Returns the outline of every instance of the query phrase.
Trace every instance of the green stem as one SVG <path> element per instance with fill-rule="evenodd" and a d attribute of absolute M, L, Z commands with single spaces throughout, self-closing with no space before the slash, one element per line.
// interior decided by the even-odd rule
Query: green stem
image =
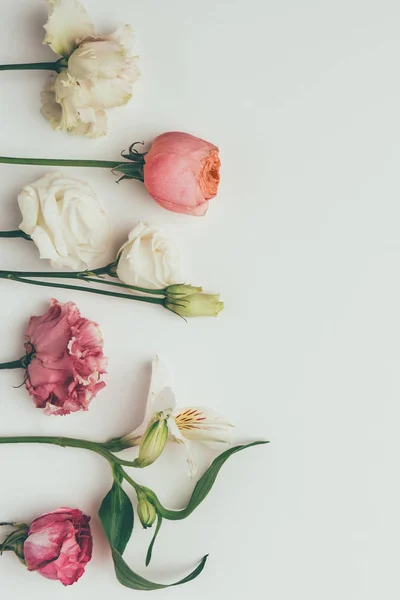
<path fill-rule="evenodd" d="M 54 445 L 62 447 L 68 447 L 85 449 L 96 453 L 100 455 L 108 461 L 112 466 L 114 464 L 132 467 L 132 462 L 120 459 L 104 448 L 103 444 L 95 442 L 91 442 L 86 440 L 64 437 L 42 436 L 12 436 L 10 437 L 0 437 L 0 444 L 30 444 L 34 443 Z"/>
<path fill-rule="evenodd" d="M 117 281 L 101 279 L 99 275 L 110 275 L 110 269 L 114 266 L 115 262 L 110 264 L 94 270 L 78 272 L 40 272 L 32 271 L 28 272 L 18 271 L 0 271 L 0 278 L 6 278 L 11 275 L 13 276 L 26 278 L 27 277 L 57 279 L 75 279 L 92 283 L 100 283 L 100 284 L 129 289 L 143 293 L 159 296 L 163 296 L 166 292 L 165 288 L 157 290 L 127 284 Z M 99 278 L 90 277 L 91 274 L 98 275 Z"/>
<path fill-rule="evenodd" d="M 0 238 L 22 238 L 31 241 L 31 237 L 24 232 L 20 230 L 14 230 L 10 231 L 0 231 Z"/>
<path fill-rule="evenodd" d="M 9 279 L 15 281 L 38 286 L 47 287 L 66 289 L 101 295 L 121 298 L 131 300 L 135 300 L 146 303 L 157 304 L 163 306 L 164 302 L 162 298 L 156 297 L 139 296 L 130 294 L 125 294 L 104 290 L 89 288 L 78 286 L 41 281 L 34 281 L 20 276 L 14 272 L 5 272 L 0 271 L 0 278 Z M 51 272 L 46 276 L 52 277 Z"/>
<path fill-rule="evenodd" d="M 4 363 L 0 363 L 0 370 L 23 368 L 24 368 L 21 359 L 17 360 Z"/>
<path fill-rule="evenodd" d="M 41 63 L 10 64 L 0 65 L 0 71 L 19 70 L 49 70 L 59 72 L 60 68 L 59 60 L 55 62 L 39 62 Z"/>
<path fill-rule="evenodd" d="M 165 289 L 157 290 L 153 289 L 143 288 L 136 286 L 126 284 L 119 282 L 112 281 L 87 277 L 82 275 L 80 278 L 84 281 L 95 283 L 100 283 L 106 285 L 128 289 L 131 289 L 143 293 L 150 294 L 158 296 L 162 296 L 165 295 Z"/>
<path fill-rule="evenodd" d="M 68 159 L 47 159 L 25 158 L 4 157 L 0 157 L 0 163 L 8 164 L 27 165 L 49 166 L 80 167 L 91 167 L 115 169 L 121 165 L 121 161 L 86 160 Z"/>

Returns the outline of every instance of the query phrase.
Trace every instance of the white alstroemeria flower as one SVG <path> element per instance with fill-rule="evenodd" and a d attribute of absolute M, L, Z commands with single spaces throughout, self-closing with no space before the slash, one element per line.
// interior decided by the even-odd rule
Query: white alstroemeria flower
<path fill-rule="evenodd" d="M 65 60 L 58 75 L 52 74 L 42 94 L 42 112 L 54 129 L 60 129 L 75 134 L 97 137 L 105 134 L 107 130 L 106 110 L 112 108 L 125 105 L 132 97 L 132 85 L 140 75 L 137 65 L 138 57 L 132 55 L 130 48 L 133 37 L 131 27 L 127 25 L 119 28 L 114 33 L 96 37 L 93 25 L 88 14 L 78 0 L 47 0 L 49 8 L 49 19 L 45 27 L 47 33 L 44 42 Z"/>
<path fill-rule="evenodd" d="M 182 269 L 182 260 L 180 251 L 175 245 L 165 234 L 161 228 L 139 223 L 130 233 L 127 241 L 120 249 L 118 255 L 117 275 L 122 282 L 126 284 L 152 289 L 161 289 L 173 284 L 182 283 L 184 279 Z"/>
<path fill-rule="evenodd" d="M 86 183 L 65 177 L 59 172 L 47 174 L 38 180 L 24 187 L 17 198 L 23 219 L 20 229 L 30 236 L 40 252 L 40 258 L 49 259 L 54 268 L 68 267 L 77 270 L 96 267 L 109 249 L 112 242 L 112 229 L 110 219 L 92 188 Z"/>
<path fill-rule="evenodd" d="M 131 434 L 121 439 L 125 447 L 140 445 L 139 456 L 135 462 L 137 467 L 148 466 L 157 459 L 162 452 L 168 439 L 177 442 L 185 448 L 191 477 L 196 473 L 196 466 L 191 451 L 191 442 L 194 441 L 203 443 L 213 448 L 219 448 L 232 442 L 233 436 L 233 427 L 223 415 L 215 410 L 203 407 L 194 407 L 180 409 L 176 408 L 176 399 L 172 387 L 172 377 L 166 365 L 157 356 L 152 363 L 152 373 L 150 387 L 144 419 L 141 425 Z"/>

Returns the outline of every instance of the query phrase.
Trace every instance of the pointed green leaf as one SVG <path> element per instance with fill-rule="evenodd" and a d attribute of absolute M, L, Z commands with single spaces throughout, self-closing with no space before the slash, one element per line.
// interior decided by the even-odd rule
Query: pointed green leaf
<path fill-rule="evenodd" d="M 162 524 L 162 517 L 159 513 L 158 515 L 158 519 L 155 531 L 147 552 L 145 563 L 147 567 L 149 565 L 151 561 L 153 548 Z"/>
<path fill-rule="evenodd" d="M 157 510 L 162 517 L 171 520 L 180 520 L 189 516 L 201 503 L 205 499 L 212 487 L 220 470 L 226 461 L 234 454 L 248 448 L 255 446 L 270 443 L 266 441 L 257 441 L 252 443 L 233 447 L 227 450 L 216 458 L 211 465 L 199 480 L 195 487 L 189 502 L 186 508 L 179 511 L 169 510 L 162 506 L 157 497 L 152 490 L 145 488 L 147 494 L 152 500 Z"/>
<path fill-rule="evenodd" d="M 112 554 L 117 578 L 120 583 L 125 586 L 132 589 L 145 591 L 149 591 L 171 587 L 186 583 L 196 578 L 203 570 L 209 555 L 205 556 L 195 570 L 182 580 L 172 584 L 162 584 L 154 583 L 142 577 L 131 570 L 118 551 L 112 548 Z"/>
<path fill-rule="evenodd" d="M 114 481 L 112 488 L 105 497 L 98 512 L 102 525 L 110 544 L 112 548 L 115 548 L 119 553 L 123 553 L 130 538 L 133 530 L 134 514 L 132 504 L 128 496 L 122 488 L 118 476 Z"/>

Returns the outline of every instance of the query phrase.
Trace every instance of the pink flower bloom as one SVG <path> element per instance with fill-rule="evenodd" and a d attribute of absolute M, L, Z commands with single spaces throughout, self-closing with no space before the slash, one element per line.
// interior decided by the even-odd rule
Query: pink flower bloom
<path fill-rule="evenodd" d="M 25 337 L 25 345 L 27 356 L 26 387 L 32 397 L 37 408 L 43 408 L 45 414 L 64 415 L 81 410 L 87 410 L 90 402 L 105 385 L 100 376 L 106 372 L 107 360 L 103 354 L 103 339 L 99 326 L 95 323 L 81 316 L 78 308 L 73 302 L 61 303 L 52 298 L 49 309 L 45 315 L 31 317 Z"/>
<path fill-rule="evenodd" d="M 180 132 L 169 132 L 156 137 L 150 150 L 145 156 L 144 177 L 145 186 L 152 197 L 163 207 L 170 211 L 198 216 L 202 216 L 207 212 L 209 200 L 216 196 L 218 190 L 220 161 L 218 154 L 218 148 L 212 144 L 186 133 Z"/>
<path fill-rule="evenodd" d="M 77 509 L 61 508 L 52 512 L 43 515 L 35 519 L 30 526 L 27 538 L 24 543 L 24 556 L 27 567 L 31 571 L 37 571 L 46 578 L 60 581 L 65 586 L 73 584 L 83 575 L 86 564 L 90 561 L 92 553 L 92 538 L 89 524 L 90 518 Z"/>

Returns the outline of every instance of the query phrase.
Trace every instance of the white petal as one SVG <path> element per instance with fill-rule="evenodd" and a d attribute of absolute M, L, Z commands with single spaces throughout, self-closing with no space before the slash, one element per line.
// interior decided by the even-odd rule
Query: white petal
<path fill-rule="evenodd" d="M 213 447 L 223 444 L 231 444 L 233 437 L 233 432 L 234 428 L 222 413 L 212 409 L 203 407 L 192 407 L 178 410 L 174 412 L 174 417 L 177 425 L 182 435 L 189 439 L 199 441 Z"/>
<path fill-rule="evenodd" d="M 187 460 L 189 468 L 189 474 L 192 478 L 197 473 L 197 469 L 193 455 L 191 450 L 190 441 L 183 436 L 176 423 L 174 418 L 172 416 L 168 421 L 168 426 L 171 437 L 185 449 L 187 456 Z"/>
<path fill-rule="evenodd" d="M 88 13 L 78 0 L 47 0 L 49 15 L 48 21 L 45 25 L 46 34 L 43 43 L 48 45 L 58 54 L 62 56 L 69 56 L 75 49 L 79 41 L 88 36 L 95 35 L 94 27 Z"/>
<path fill-rule="evenodd" d="M 90 39 L 82 43 L 73 53 L 69 59 L 68 64 L 68 70 L 71 75 L 78 79 L 82 79 L 100 77 L 108 79 L 115 79 L 124 68 L 126 57 L 126 51 L 117 41 L 93 40 Z"/>
<path fill-rule="evenodd" d="M 132 97 L 132 87 L 130 82 L 124 79 L 117 77 L 113 79 L 105 79 L 92 77 L 90 89 L 88 87 L 86 101 L 88 105 L 98 109 L 108 109 L 126 105 Z M 80 84 L 82 85 L 82 80 L 80 80 Z"/>
<path fill-rule="evenodd" d="M 166 236 L 161 228 L 148 226 L 142 222 L 130 232 L 128 242 L 120 249 L 117 271 L 118 277 L 125 283 L 153 289 L 160 289 L 183 281 L 181 254 L 179 250 Z"/>
<path fill-rule="evenodd" d="M 152 363 L 152 372 L 144 419 L 141 425 L 129 436 L 134 438 L 143 435 L 149 422 L 153 419 L 155 413 L 160 412 L 165 412 L 168 417 L 176 407 L 176 400 L 175 395 L 172 389 L 173 383 L 172 376 L 165 363 L 156 356 Z"/>

